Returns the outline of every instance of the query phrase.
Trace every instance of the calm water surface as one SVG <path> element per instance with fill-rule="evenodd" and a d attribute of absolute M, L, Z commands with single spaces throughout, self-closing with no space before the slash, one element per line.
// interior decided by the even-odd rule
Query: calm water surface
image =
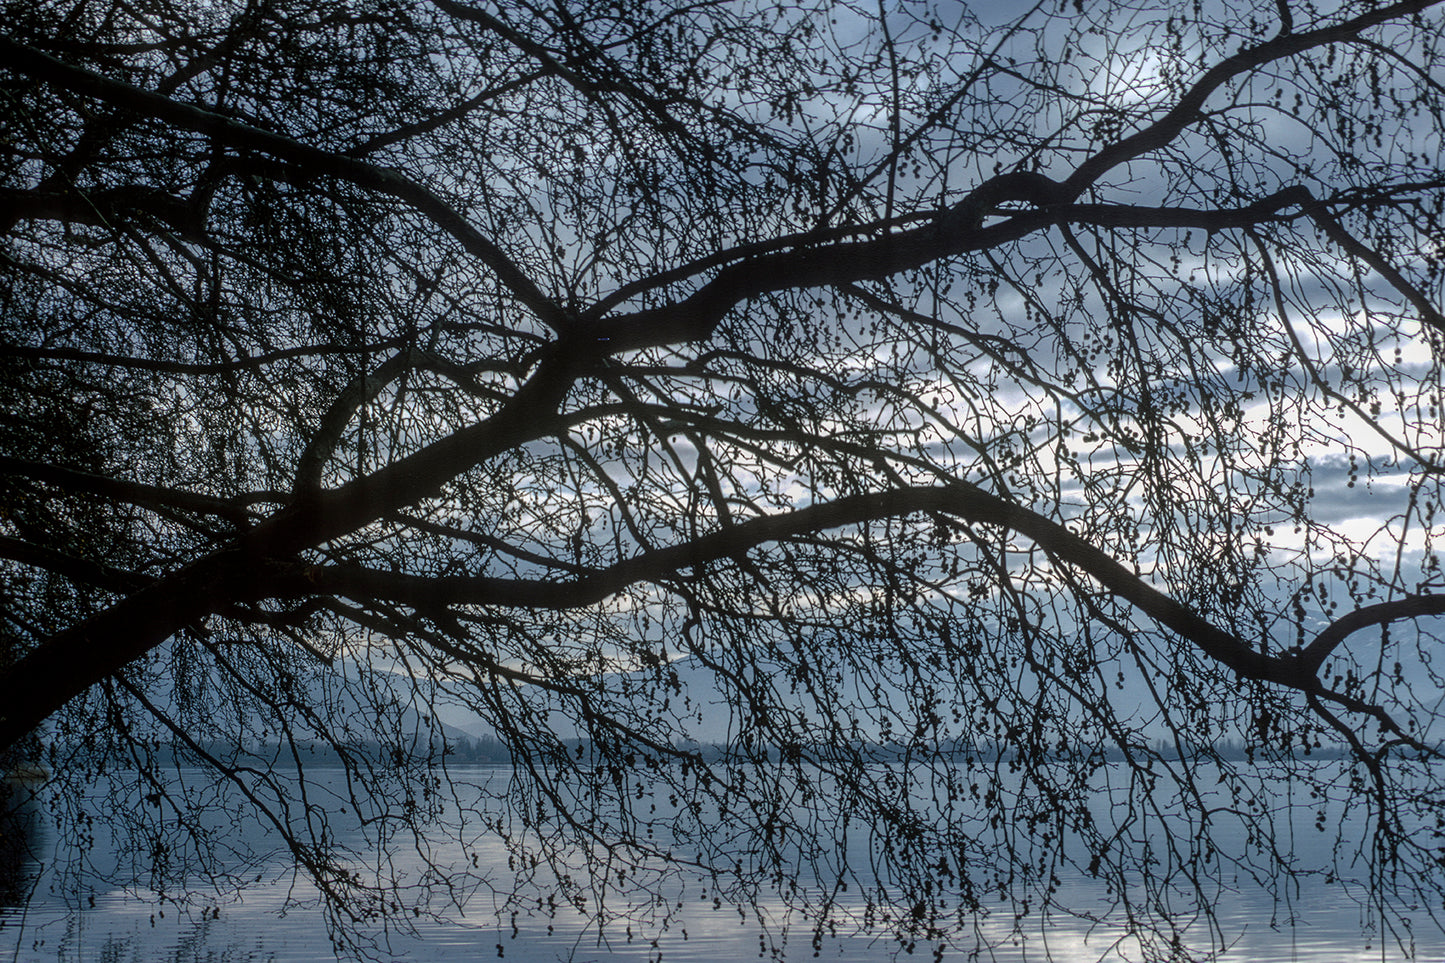
<path fill-rule="evenodd" d="M 57 845 L 41 806 L 29 808 L 26 829 L 41 859 L 0 852 L 13 866 L 0 888 L 0 959 L 41 963 L 305 963 L 337 960 L 312 885 L 285 872 L 282 857 L 274 855 L 244 869 L 259 880 L 209 913 L 156 904 L 153 893 L 105 887 L 95 875 L 61 878 L 55 859 Z M 609 927 L 602 933 L 563 909 L 550 916 L 497 920 L 489 892 L 473 893 L 462 920 L 447 923 L 419 921 L 415 933 L 389 933 L 379 925 L 360 926 L 383 959 L 427 961 L 502 959 L 527 961 L 650 960 L 687 961 L 750 959 L 776 954 L 784 958 L 865 961 L 932 958 L 933 947 L 919 945 L 911 957 L 895 941 L 848 934 L 825 937 L 815 949 L 810 928 L 779 903 L 761 907 L 766 921 L 726 906 L 718 908 L 695 887 L 677 893 L 683 912 L 662 931 Z M 1225 894 L 1217 908 L 1221 928 L 1235 943 L 1221 959 L 1241 963 L 1361 963 L 1407 959 L 1394 945 L 1364 932 L 1365 914 L 1341 886 L 1307 881 L 1293 907 L 1297 922 L 1289 926 L 1266 895 L 1243 886 Z M 1008 944 L 983 958 L 1008 963 L 1136 959 L 1126 948 L 1111 949 L 1107 932 L 1087 932 L 1082 924 L 1053 921 L 1045 934 Z M 1416 935 L 1417 960 L 1445 961 L 1445 935 L 1427 931 Z M 1065 900 L 1087 904 L 1093 880 L 1065 879 Z M 489 858 L 505 872 L 506 852 L 500 842 L 480 842 L 482 867 Z M 238 845 L 237 852 L 269 852 L 276 843 L 261 834 Z M 480 770 L 468 776 L 480 785 L 510 776 L 506 770 Z M 1006 936 L 1006 922 L 982 924 L 984 934 Z M 945 960 L 968 959 L 968 947 L 945 948 Z M 106 857 L 106 840 L 99 836 L 91 853 L 97 862 Z"/>

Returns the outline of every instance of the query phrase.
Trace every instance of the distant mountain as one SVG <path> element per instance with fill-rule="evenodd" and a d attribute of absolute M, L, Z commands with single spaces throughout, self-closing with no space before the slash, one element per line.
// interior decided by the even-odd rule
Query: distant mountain
<path fill-rule="evenodd" d="M 291 697 L 296 703 L 327 708 L 322 714 L 337 741 L 358 745 L 377 741 L 379 725 L 390 735 L 414 743 L 411 751 L 422 752 L 438 732 L 450 742 L 488 744 L 498 741 L 498 733 L 488 720 L 443 693 L 417 692 L 417 683 L 396 667 L 380 667 L 341 657 L 332 664 L 297 677 Z M 620 698 L 666 700 L 666 713 L 676 721 L 675 741 L 704 746 L 727 744 L 743 725 L 747 703 L 725 698 L 715 673 L 693 658 L 679 658 L 665 668 L 676 676 L 677 688 L 657 686 L 654 671 L 610 673 L 604 677 L 605 686 Z M 767 701 L 787 712 L 805 714 L 805 698 L 795 693 L 784 674 L 761 672 L 745 681 L 749 694 L 767 695 Z M 871 698 L 901 707 L 906 697 L 896 680 L 884 678 L 848 687 L 862 698 Z M 554 709 L 546 715 L 546 727 L 563 740 L 580 739 L 584 729 L 563 711 Z M 1149 704 L 1142 682 L 1131 678 L 1125 689 L 1113 694 L 1114 703 L 1125 707 L 1134 699 L 1141 709 Z M 883 734 L 870 727 L 861 727 L 849 736 L 865 742 L 883 742 Z M 164 711 L 172 708 L 171 692 L 150 692 L 151 699 Z M 321 732 L 293 731 L 296 739 L 321 741 Z M 1146 729 L 1147 739 L 1165 738 L 1167 733 Z M 169 734 L 157 732 L 163 741 Z"/>

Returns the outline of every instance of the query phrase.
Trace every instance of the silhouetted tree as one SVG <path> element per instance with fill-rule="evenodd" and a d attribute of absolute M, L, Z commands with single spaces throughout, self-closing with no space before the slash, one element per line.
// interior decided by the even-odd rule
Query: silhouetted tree
<path fill-rule="evenodd" d="M 179 854 L 222 872 L 195 793 L 162 772 L 175 753 L 244 795 L 326 894 L 338 923 L 457 898 L 466 870 L 420 882 L 358 876 L 328 827 L 328 802 L 298 789 L 315 745 L 353 770 L 346 806 L 369 817 L 375 846 L 430 826 L 447 786 L 441 717 L 462 707 L 485 718 L 514 758 L 513 821 L 491 825 L 585 913 L 666 918 L 667 904 L 602 900 L 621 870 L 651 893 L 692 872 L 744 906 L 776 890 L 811 920 L 973 948 L 998 906 L 1014 932 L 1078 912 L 1162 958 L 1206 951 L 1227 936 L 1210 917 L 1212 879 L 1248 873 L 1288 900 L 1291 877 L 1363 863 L 1376 920 L 1403 941 L 1441 905 L 1441 532 L 1445 90 L 1439 80 L 1442 19 L 1434 3 L 1039 4 L 1024 10 L 908 2 L 515 3 L 311 0 L 123 3 L 22 1 L 1 14 L 0 555 L 4 561 L 0 742 L 40 758 L 61 784 L 121 765 L 154 805 L 113 807 L 157 880 L 182 874 Z M 1320 814 L 1321 864 L 1275 839 L 1289 812 L 1266 791 L 1282 777 Z M 1061 876 L 1097 877 L 1106 906 L 1070 903 Z M 1335 820 L 1355 808 L 1369 816 L 1363 841 Z"/>

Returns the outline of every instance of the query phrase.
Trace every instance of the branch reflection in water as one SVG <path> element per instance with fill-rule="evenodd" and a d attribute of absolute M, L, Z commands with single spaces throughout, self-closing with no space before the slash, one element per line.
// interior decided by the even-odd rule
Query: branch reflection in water
<path fill-rule="evenodd" d="M 507 767 L 459 767 L 452 772 L 457 791 L 440 817 L 428 851 L 400 849 L 388 870 L 418 880 L 438 866 L 452 865 L 467 882 L 454 893 L 464 912 L 460 919 L 374 919 L 358 925 L 376 957 L 386 959 L 469 960 L 496 955 L 515 960 L 708 960 L 739 958 L 890 960 L 906 956 L 969 959 L 978 946 L 905 944 L 859 926 L 868 910 L 857 891 L 833 894 L 832 926 L 820 928 L 776 896 L 744 908 L 718 901 L 705 879 L 675 878 L 664 893 L 620 879 L 605 895 L 622 918 L 598 930 L 592 916 L 558 900 L 539 874 L 532 889 L 512 897 L 516 857 L 486 823 L 506 817 L 500 798 L 513 773 Z M 223 960 L 233 963 L 331 961 L 339 955 L 316 908 L 322 902 L 313 882 L 293 874 L 291 858 L 272 835 L 252 827 L 230 842 L 237 861 L 200 902 L 182 906 L 145 885 L 142 854 L 116 852 L 101 818 L 88 839 L 57 839 L 43 814 L 56 803 L 38 781 L 6 781 L 8 812 L 0 829 L 0 957 L 58 963 Z M 1223 960 L 1250 963 L 1404 960 L 1396 941 L 1371 930 L 1360 881 L 1304 874 L 1279 904 L 1243 872 L 1219 882 L 1215 921 L 1225 942 Z M 1025 922 L 1017 933 L 1012 912 L 1006 911 L 978 920 L 980 943 L 995 944 L 982 959 L 1023 963 L 1049 951 L 1055 959 L 1133 961 L 1138 956 L 1116 930 L 1063 916 Z M 1274 841 L 1310 864 L 1309 846 L 1332 846 L 1335 835 L 1316 832 L 1317 808 L 1288 805 L 1288 787 L 1280 785 L 1281 810 L 1298 815 L 1279 824 L 1289 836 Z M 1105 909 L 1109 898 L 1101 883 L 1079 874 L 1058 881 L 1067 905 Z M 868 866 L 869 839 L 855 830 L 846 837 L 837 856 L 855 868 Z M 317 789 L 344 790 L 342 770 L 315 769 L 307 776 Z M 341 843 L 364 841 L 355 816 L 331 824 Z M 119 776 L 80 806 L 113 799 Z M 1413 947 L 1418 959 L 1440 958 L 1444 945 Z M 1221 835 L 1220 844 L 1243 844 L 1247 828 L 1240 824 L 1236 836 Z M 817 879 L 799 879 L 800 891 L 818 893 Z M 226 877 L 247 882 L 240 892 L 224 887 Z M 195 879 L 189 890 L 207 894 L 208 880 Z M 1147 847 L 1164 841 L 1134 838 L 1125 844 Z M 132 883 L 117 889 L 101 880 L 131 878 Z M 350 868 L 364 878 L 369 868 L 358 863 Z M 1100 806 L 1109 806 L 1109 793 L 1099 792 Z"/>

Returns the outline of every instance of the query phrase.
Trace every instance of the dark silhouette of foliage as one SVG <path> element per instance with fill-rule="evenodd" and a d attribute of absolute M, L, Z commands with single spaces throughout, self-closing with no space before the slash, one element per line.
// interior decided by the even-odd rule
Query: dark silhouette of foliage
<path fill-rule="evenodd" d="M 1445 90 L 1439 80 L 1442 17 L 1435 3 L 1042 3 L 1026 9 L 915 2 L 516 3 L 313 0 L 139 4 L 23 1 L 0 13 L 0 568 L 4 568 L 0 745 L 61 788 L 121 770 L 152 804 L 111 813 L 158 880 L 227 874 L 204 818 L 207 779 L 243 797 L 325 894 L 342 947 L 364 951 L 359 921 L 390 912 L 441 912 L 467 888 L 465 866 L 419 882 L 355 874 L 306 775 L 319 759 L 349 768 L 345 807 L 366 817 L 376 846 L 435 831 L 454 772 L 442 720 L 468 714 L 491 726 L 486 760 L 510 759 L 512 821 L 488 826 L 519 853 L 516 906 L 538 885 L 586 913 L 661 925 L 669 903 L 603 896 L 701 875 L 723 902 L 782 895 L 822 932 L 839 925 L 970 950 L 995 937 L 1077 915 L 1157 959 L 1205 955 L 1230 937 L 1210 912 L 1215 879 L 1254 878 L 1288 903 L 1291 881 L 1311 872 L 1362 874 L 1376 925 L 1403 944 L 1443 904 L 1439 536 L 1441 532 Z M 1267 791 L 1283 779 L 1318 815 L 1319 847 L 1294 851 L 1277 840 L 1293 814 Z M 1103 903 L 1073 904 L 1060 877 L 1093 878 Z"/>

